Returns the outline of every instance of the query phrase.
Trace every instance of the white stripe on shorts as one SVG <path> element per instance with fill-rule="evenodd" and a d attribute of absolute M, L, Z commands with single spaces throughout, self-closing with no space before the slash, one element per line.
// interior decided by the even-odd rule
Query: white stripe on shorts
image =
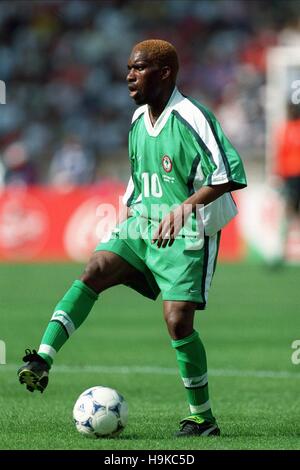
<path fill-rule="evenodd" d="M 214 266 L 218 248 L 218 234 L 216 234 L 210 237 L 209 236 L 208 255 L 208 259 L 206 275 L 205 284 L 204 300 L 206 303 L 208 296 L 208 292 L 211 284 L 214 271 Z"/>

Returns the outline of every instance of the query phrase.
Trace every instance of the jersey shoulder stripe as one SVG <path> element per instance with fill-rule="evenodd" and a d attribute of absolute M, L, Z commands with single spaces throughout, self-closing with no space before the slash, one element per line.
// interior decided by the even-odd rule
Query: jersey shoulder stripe
<path fill-rule="evenodd" d="M 197 169 L 199 166 L 201 158 L 199 154 L 197 154 L 194 159 L 192 164 L 190 173 L 188 179 L 187 183 L 188 189 L 188 193 L 190 197 L 195 191 L 194 187 L 194 183 L 197 171 Z"/>
<path fill-rule="evenodd" d="M 187 127 L 195 138 L 199 145 L 212 160 L 212 154 L 211 152 L 204 142 L 199 134 L 191 124 L 175 109 L 171 112 L 181 123 Z"/>
<path fill-rule="evenodd" d="M 231 174 L 230 166 L 227 159 L 226 154 L 222 145 L 221 144 L 214 125 L 213 120 L 217 119 L 213 116 L 213 115 L 205 106 L 193 99 L 188 97 L 185 97 L 201 111 L 205 117 L 210 127 L 212 133 L 214 137 L 220 151 L 227 175 L 228 175 L 230 180 Z"/>
<path fill-rule="evenodd" d="M 208 156 L 212 156 L 214 162 L 218 168 L 217 172 L 220 175 L 226 175 L 226 180 L 222 182 L 230 181 L 230 170 L 226 155 L 223 148 L 212 129 L 212 124 L 208 119 L 208 113 L 204 114 L 203 110 L 204 108 L 197 102 L 195 102 L 189 98 L 182 95 L 183 99 L 174 107 L 173 114 L 175 110 L 181 118 L 189 124 L 194 131 L 199 137 L 209 151 Z M 217 173 L 215 177 L 218 177 Z"/>

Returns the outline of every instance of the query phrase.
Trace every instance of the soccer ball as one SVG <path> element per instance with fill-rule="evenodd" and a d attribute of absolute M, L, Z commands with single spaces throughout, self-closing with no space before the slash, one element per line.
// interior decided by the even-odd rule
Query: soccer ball
<path fill-rule="evenodd" d="M 84 391 L 78 398 L 73 409 L 73 417 L 77 430 L 82 434 L 88 437 L 94 438 L 109 437 L 115 437 L 124 429 L 127 423 L 128 413 L 128 409 L 127 404 L 123 397 L 115 390 L 111 388 L 100 386 L 95 386 Z"/>

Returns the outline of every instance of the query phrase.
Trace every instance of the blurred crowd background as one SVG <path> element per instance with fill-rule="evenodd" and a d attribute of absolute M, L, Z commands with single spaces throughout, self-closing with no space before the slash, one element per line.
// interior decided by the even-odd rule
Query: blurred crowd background
<path fill-rule="evenodd" d="M 262 168 L 265 155 L 265 107 L 266 53 L 270 47 L 277 45 L 300 45 L 299 2 L 294 0 L 128 0 L 16 1 L 12 0 L 0 2 L 0 79 L 6 83 L 6 105 L 0 105 L 0 185 L 40 183 L 59 185 L 67 183 L 82 184 L 100 181 L 108 177 L 127 179 L 129 172 L 127 156 L 127 135 L 134 106 L 129 97 L 125 81 L 128 55 L 136 42 L 149 38 L 167 39 L 177 47 L 180 59 L 179 87 L 186 94 L 198 99 L 213 110 L 242 156 L 247 167 Z"/>

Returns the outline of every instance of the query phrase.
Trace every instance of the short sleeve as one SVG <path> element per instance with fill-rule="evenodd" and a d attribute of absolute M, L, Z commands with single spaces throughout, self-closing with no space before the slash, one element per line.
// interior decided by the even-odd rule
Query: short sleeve
<path fill-rule="evenodd" d="M 204 152 L 204 159 L 208 160 L 203 162 L 206 170 L 204 173 L 206 177 L 203 185 L 217 185 L 232 182 L 234 190 L 243 188 L 247 186 L 246 176 L 241 158 L 237 151 L 226 136 L 223 131 L 220 124 L 211 112 L 206 111 L 206 113 L 203 113 L 205 117 L 204 126 L 201 130 L 201 133 L 205 135 L 206 152 Z M 208 167 L 212 170 L 207 171 Z"/>

